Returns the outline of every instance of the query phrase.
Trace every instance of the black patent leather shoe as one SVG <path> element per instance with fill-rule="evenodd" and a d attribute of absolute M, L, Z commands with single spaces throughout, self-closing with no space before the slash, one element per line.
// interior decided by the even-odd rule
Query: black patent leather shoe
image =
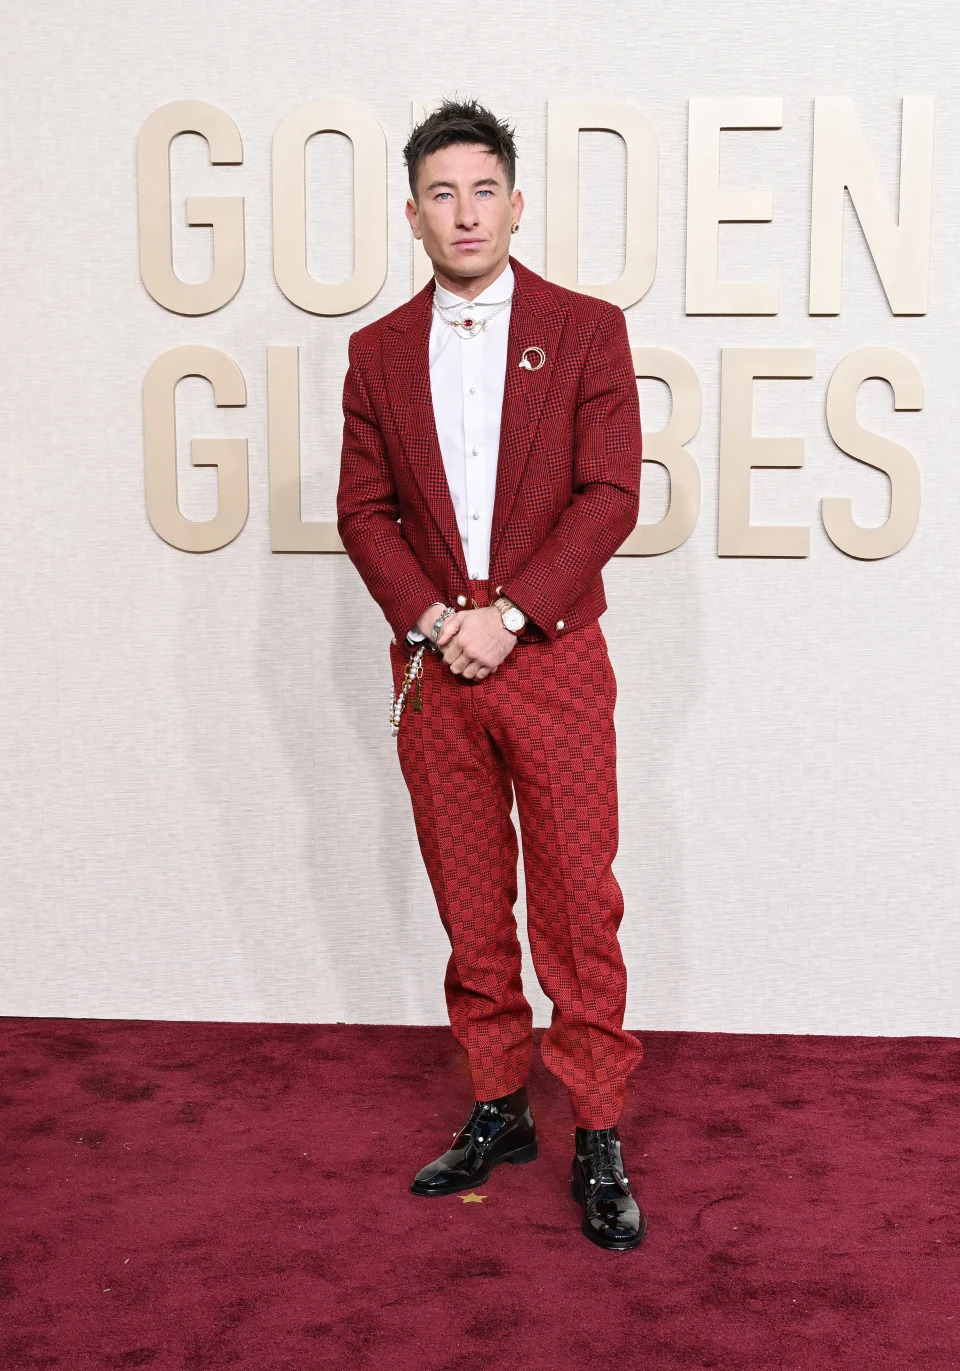
<path fill-rule="evenodd" d="M 631 1192 L 628 1179 L 624 1173 L 619 1133 L 616 1127 L 599 1130 L 586 1130 L 577 1126 L 575 1134 L 575 1154 L 572 1165 L 571 1186 L 573 1197 L 581 1205 L 583 1212 L 582 1231 L 594 1244 L 612 1250 L 627 1250 L 641 1243 L 647 1231 L 647 1221 Z"/>
<path fill-rule="evenodd" d="M 443 1155 L 420 1170 L 410 1187 L 415 1195 L 433 1196 L 455 1193 L 483 1183 L 495 1165 L 505 1162 L 516 1164 L 532 1161 L 538 1157 L 538 1141 L 525 1086 L 508 1095 L 488 1102 L 476 1102 L 467 1123 L 454 1135 L 453 1144 Z"/>

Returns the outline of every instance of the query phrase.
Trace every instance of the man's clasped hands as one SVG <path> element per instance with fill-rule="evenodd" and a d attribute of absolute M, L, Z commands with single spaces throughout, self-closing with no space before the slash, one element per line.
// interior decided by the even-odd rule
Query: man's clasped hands
<path fill-rule="evenodd" d="M 437 640 L 437 653 L 453 672 L 468 679 L 483 679 L 497 669 L 516 644 L 516 635 L 506 628 L 499 610 L 493 605 L 460 610 L 445 620 Z M 418 630 L 428 636 L 436 619 L 444 608 L 444 604 L 433 604 L 421 617 L 417 624 Z"/>

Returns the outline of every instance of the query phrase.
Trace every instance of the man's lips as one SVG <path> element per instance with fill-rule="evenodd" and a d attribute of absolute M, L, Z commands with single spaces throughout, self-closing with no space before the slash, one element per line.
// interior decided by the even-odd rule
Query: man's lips
<path fill-rule="evenodd" d="M 466 238 L 459 240 L 455 240 L 455 246 L 470 247 L 482 246 L 484 240 L 473 238 Z"/>

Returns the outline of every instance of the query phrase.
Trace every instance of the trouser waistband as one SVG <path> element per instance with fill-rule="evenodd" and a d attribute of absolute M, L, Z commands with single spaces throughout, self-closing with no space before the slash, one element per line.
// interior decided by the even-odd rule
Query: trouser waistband
<path fill-rule="evenodd" d="M 455 601 L 457 608 L 465 608 L 484 607 L 490 604 L 497 598 L 494 587 L 490 579 L 472 579 L 468 580 L 467 605 L 462 607 Z M 476 606 L 471 602 L 476 601 Z"/>

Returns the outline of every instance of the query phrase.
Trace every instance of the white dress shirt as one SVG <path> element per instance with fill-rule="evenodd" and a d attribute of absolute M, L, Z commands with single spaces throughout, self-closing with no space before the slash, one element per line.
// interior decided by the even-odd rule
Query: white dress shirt
<path fill-rule="evenodd" d="M 512 303 L 494 313 L 494 307 L 512 294 L 515 274 L 508 262 L 500 276 L 469 302 L 435 282 L 435 301 L 449 318 L 490 318 L 485 328 L 474 336 L 465 335 L 432 307 L 429 356 L 430 381 L 437 434 L 470 579 L 488 579 L 490 539 L 496 483 L 508 337 Z M 421 642 L 424 637 L 414 625 L 407 635 L 409 642 Z"/>

